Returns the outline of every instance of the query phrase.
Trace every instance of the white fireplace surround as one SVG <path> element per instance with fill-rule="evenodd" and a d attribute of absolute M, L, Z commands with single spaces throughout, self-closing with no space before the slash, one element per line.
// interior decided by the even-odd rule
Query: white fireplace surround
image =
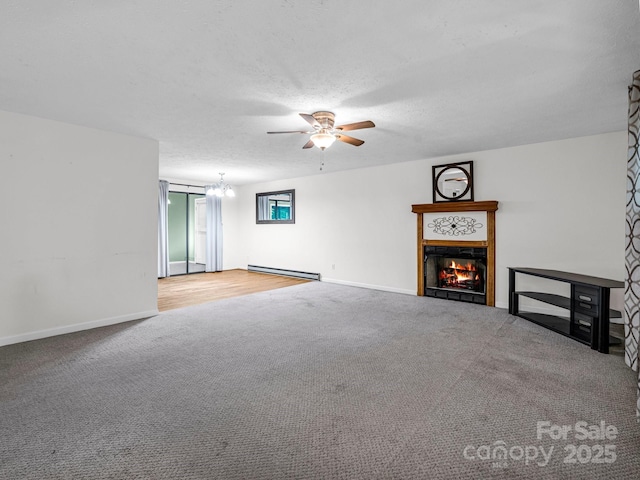
<path fill-rule="evenodd" d="M 423 213 L 423 238 L 429 240 L 450 240 L 483 241 L 487 241 L 487 212 L 466 212 L 444 211 L 443 212 Z"/>

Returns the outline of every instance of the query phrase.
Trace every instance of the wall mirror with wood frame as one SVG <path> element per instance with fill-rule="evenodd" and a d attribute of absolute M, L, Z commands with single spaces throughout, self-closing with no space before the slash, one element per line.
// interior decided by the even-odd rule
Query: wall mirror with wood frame
<path fill-rule="evenodd" d="M 287 190 L 269 192 L 256 193 L 256 224 L 291 224 L 295 223 L 295 189 Z"/>

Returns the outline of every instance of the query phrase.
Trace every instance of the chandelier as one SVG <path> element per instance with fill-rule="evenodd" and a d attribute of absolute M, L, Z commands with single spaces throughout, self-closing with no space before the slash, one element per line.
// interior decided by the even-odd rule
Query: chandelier
<path fill-rule="evenodd" d="M 225 197 L 223 196 L 231 197 L 235 197 L 235 193 L 231 185 L 225 183 L 223 177 L 225 173 L 220 173 L 220 181 L 218 184 L 214 185 L 207 190 L 206 195 L 214 195 L 218 197 Z"/>

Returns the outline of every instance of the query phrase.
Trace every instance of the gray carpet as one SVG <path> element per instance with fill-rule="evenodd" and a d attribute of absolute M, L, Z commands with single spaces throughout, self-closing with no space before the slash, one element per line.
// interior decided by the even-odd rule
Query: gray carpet
<path fill-rule="evenodd" d="M 167 312 L 150 319 L 0 348 L 0 479 L 285 479 L 544 478 L 637 479 L 640 475 L 640 427 L 635 420 L 635 376 L 619 356 L 603 354 L 495 308 L 313 282 L 306 284 Z M 576 440 L 573 430 L 566 440 L 537 439 L 537 421 L 575 427 L 576 422 L 612 425 L 619 431 L 614 440 Z M 497 444 L 508 448 L 507 460 L 483 459 Z M 546 465 L 538 447 L 551 452 Z M 577 456 L 570 456 L 574 444 Z"/>

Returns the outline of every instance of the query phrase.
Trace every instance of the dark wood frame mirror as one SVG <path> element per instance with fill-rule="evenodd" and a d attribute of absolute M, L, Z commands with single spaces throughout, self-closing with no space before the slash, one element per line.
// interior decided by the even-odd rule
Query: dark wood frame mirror
<path fill-rule="evenodd" d="M 463 162 L 432 166 L 433 196 L 433 203 L 443 202 L 464 201 L 473 201 L 473 161 Z"/>
<path fill-rule="evenodd" d="M 295 224 L 295 189 L 277 191 L 256 193 L 256 224 Z"/>

